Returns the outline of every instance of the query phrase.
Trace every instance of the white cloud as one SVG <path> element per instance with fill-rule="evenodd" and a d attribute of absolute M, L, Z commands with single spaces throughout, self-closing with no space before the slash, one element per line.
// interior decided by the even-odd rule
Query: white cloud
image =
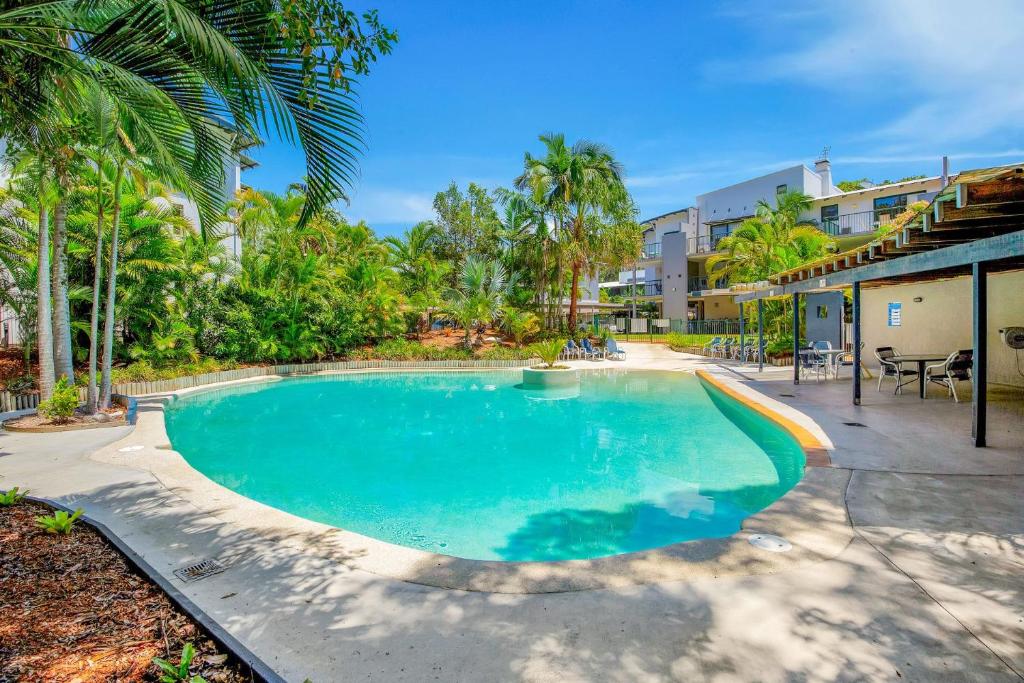
<path fill-rule="evenodd" d="M 434 214 L 432 205 L 434 193 L 405 191 L 397 189 L 362 187 L 352 197 L 351 205 L 342 209 L 347 217 L 354 221 L 363 220 L 372 225 L 376 223 L 414 223 L 431 218 Z"/>
<path fill-rule="evenodd" d="M 860 97 L 884 107 L 910 99 L 917 103 L 893 112 L 890 121 L 865 135 L 868 140 L 901 140 L 909 137 L 935 145 L 980 139 L 989 134 L 1024 131 L 1024 72 L 1018 52 L 1024 23 L 1024 3 L 1017 0 L 988 0 L 972 7 L 959 0 L 862 0 L 855 3 L 817 4 L 818 12 L 809 10 L 781 18 L 764 9 L 746 17 L 771 33 L 791 36 L 790 43 L 801 47 L 752 61 L 708 64 L 707 74 L 713 78 L 768 79 L 797 82 L 835 92 L 837 106 L 842 106 L 842 97 Z"/>

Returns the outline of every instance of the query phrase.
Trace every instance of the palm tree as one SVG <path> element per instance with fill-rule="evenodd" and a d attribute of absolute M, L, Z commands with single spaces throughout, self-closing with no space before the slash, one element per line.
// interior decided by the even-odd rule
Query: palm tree
<path fill-rule="evenodd" d="M 812 222 L 799 220 L 799 215 L 810 207 L 812 200 L 810 196 L 795 191 L 778 196 L 776 208 L 761 199 L 757 205 L 755 216 L 746 220 L 730 235 L 720 240 L 718 246 L 720 253 L 711 256 L 707 263 L 708 275 L 714 279 L 725 278 L 730 281 L 752 281 L 763 280 L 773 273 L 792 268 L 825 255 L 834 249 L 835 240 L 822 231 Z"/>
<path fill-rule="evenodd" d="M 180 168 L 189 169 L 187 193 L 196 199 L 205 225 L 211 225 L 222 209 L 223 160 L 231 155 L 236 133 L 255 141 L 269 127 L 304 150 L 307 158 L 307 197 L 302 222 L 342 195 L 356 171 L 356 157 L 361 141 L 361 118 L 350 89 L 352 77 L 366 74 L 378 55 L 388 53 L 398 35 L 381 25 L 374 11 L 359 15 L 330 0 L 257 0 L 241 3 L 228 0 L 147 0 L 99 3 L 58 0 L 51 2 L 8 2 L 0 10 L 0 136 L 21 140 L 48 136 L 55 120 L 75 110 L 78 95 L 96 86 L 126 108 L 126 115 L 160 145 L 161 154 Z"/>
<path fill-rule="evenodd" d="M 447 315 L 462 326 L 465 331 L 464 344 L 467 349 L 471 347 L 471 334 L 474 327 L 488 325 L 499 316 L 509 284 L 503 265 L 497 261 L 491 261 L 472 255 L 466 258 L 459 279 L 459 286 L 451 290 L 448 296 Z"/>
<path fill-rule="evenodd" d="M 592 269 L 607 246 L 607 228 L 619 222 L 631 212 L 632 204 L 623 184 L 623 168 L 606 146 L 587 140 L 580 140 L 570 147 L 566 145 L 564 135 L 548 133 L 539 138 L 546 148 L 544 158 L 535 158 L 527 152 L 524 159 L 524 173 L 515 181 L 518 188 L 531 190 L 536 198 L 543 203 L 554 218 L 559 249 L 569 264 L 571 275 L 568 323 L 570 330 L 576 330 L 580 279 L 585 269 Z M 561 286 L 560 269 L 555 281 Z"/>
<path fill-rule="evenodd" d="M 515 341 L 516 347 L 521 348 L 525 340 L 529 337 L 539 332 L 540 328 L 540 322 L 537 316 L 531 312 L 507 306 L 503 309 L 502 320 L 502 324 Z"/>

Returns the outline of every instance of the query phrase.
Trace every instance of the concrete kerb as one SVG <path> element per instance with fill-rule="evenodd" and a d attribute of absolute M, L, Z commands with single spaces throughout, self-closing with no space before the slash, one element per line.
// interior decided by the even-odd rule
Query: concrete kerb
<path fill-rule="evenodd" d="M 165 403 L 181 396 L 244 383 L 280 381 L 280 376 L 263 376 L 196 387 L 139 399 L 141 408 L 135 432 L 91 455 L 96 460 L 149 472 L 171 493 L 227 525 L 230 530 L 256 535 L 270 545 L 281 543 L 318 557 L 381 576 L 440 588 L 501 593 L 543 593 L 576 591 L 722 576 L 773 573 L 836 557 L 854 537 L 846 515 L 845 494 L 850 472 L 828 468 L 808 468 L 803 479 L 777 502 L 745 520 L 740 532 L 726 538 L 691 541 L 646 551 L 595 559 L 554 562 L 503 562 L 460 559 L 399 546 L 292 515 L 247 498 L 216 483 L 192 468 L 170 445 L 162 412 Z M 754 548 L 748 541 L 753 533 L 779 535 L 792 542 L 792 552 L 770 553 Z M 327 372 L 322 374 L 418 371 L 414 368 L 367 368 Z M 466 371 L 474 368 L 421 368 L 430 371 Z"/>

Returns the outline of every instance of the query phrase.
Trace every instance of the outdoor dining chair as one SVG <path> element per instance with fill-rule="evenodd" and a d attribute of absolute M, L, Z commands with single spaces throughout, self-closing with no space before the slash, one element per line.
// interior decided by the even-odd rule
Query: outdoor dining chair
<path fill-rule="evenodd" d="M 896 385 L 895 394 L 902 394 L 902 386 L 913 383 L 918 374 L 916 370 L 902 368 L 901 364 L 895 362 L 891 359 L 899 355 L 898 351 L 891 346 L 875 348 L 874 354 L 880 365 L 880 372 L 877 390 L 880 392 L 883 379 L 886 377 L 892 377 L 896 379 Z M 906 377 L 912 377 L 907 381 L 902 381 Z"/>
<path fill-rule="evenodd" d="M 947 394 L 952 396 L 957 404 L 959 400 L 956 390 L 956 382 L 970 380 L 973 366 L 973 349 L 955 351 L 942 363 L 925 367 L 925 378 L 924 395 L 927 399 L 927 389 L 928 383 L 933 382 L 943 385 L 947 388 Z"/>
<path fill-rule="evenodd" d="M 831 343 L 826 341 L 824 342 L 811 342 L 804 350 L 812 353 L 800 353 L 799 360 L 802 370 L 815 371 L 816 381 L 820 380 L 823 373 L 828 380 L 829 362 L 829 356 L 818 352 L 824 350 L 831 350 Z"/>

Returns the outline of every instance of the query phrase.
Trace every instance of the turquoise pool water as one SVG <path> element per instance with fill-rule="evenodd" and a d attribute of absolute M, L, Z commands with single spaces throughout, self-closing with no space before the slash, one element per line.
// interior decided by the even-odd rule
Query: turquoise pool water
<path fill-rule="evenodd" d="M 591 558 L 652 548 L 686 540 L 727 536 L 737 531 L 743 519 L 772 503 L 801 479 L 804 463 L 803 451 L 783 429 L 688 374 L 645 371 L 584 372 L 579 393 L 548 401 L 545 394 L 519 389 L 520 371 L 355 374 L 284 379 L 276 382 L 242 385 L 180 398 L 167 409 L 167 427 L 173 446 L 201 473 L 238 493 L 282 510 L 396 544 L 464 558 L 521 561 Z"/>

